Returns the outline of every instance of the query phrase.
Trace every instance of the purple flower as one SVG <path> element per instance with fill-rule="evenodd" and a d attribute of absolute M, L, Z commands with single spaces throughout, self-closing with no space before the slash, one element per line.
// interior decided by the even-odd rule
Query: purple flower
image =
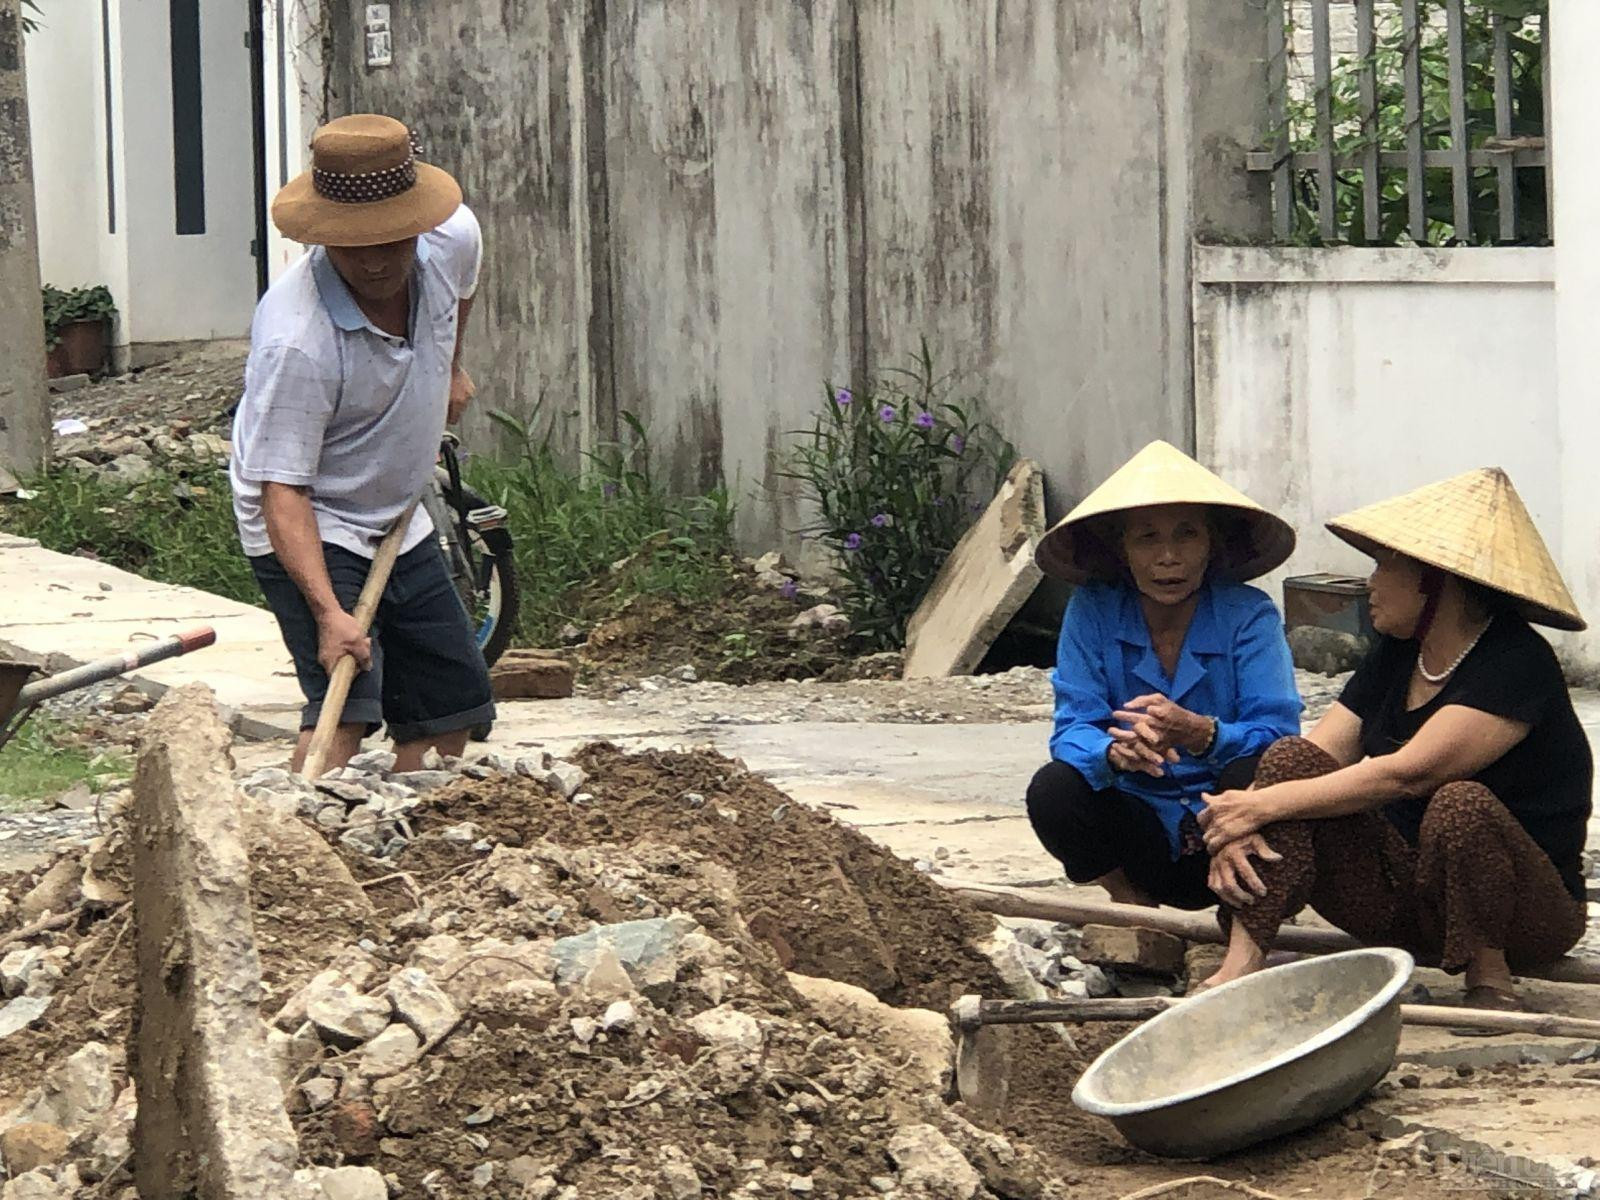
<path fill-rule="evenodd" d="M 880 513 L 871 518 L 871 523 L 874 527 L 881 528 L 889 526 L 893 523 L 892 516 L 887 513 Z"/>
<path fill-rule="evenodd" d="M 796 580 L 792 579 L 786 579 L 779 589 L 780 594 L 783 598 L 792 600 L 798 595 L 798 584 Z"/>
<path fill-rule="evenodd" d="M 850 533 L 845 539 L 843 544 L 845 549 L 849 551 L 854 551 L 859 549 L 862 543 L 862 536 L 858 533 Z"/>
<path fill-rule="evenodd" d="M 924 430 L 931 429 L 935 423 L 935 419 L 932 413 L 926 410 L 922 410 L 916 417 L 914 422 L 916 426 Z"/>
<path fill-rule="evenodd" d="M 619 491 L 619 485 L 614 482 L 606 482 L 602 488 L 602 496 L 607 499 L 615 498 Z"/>
<path fill-rule="evenodd" d="M 893 406 L 885 404 L 879 411 L 878 415 L 881 421 L 885 423 L 891 423 L 895 420 L 897 415 L 896 410 Z"/>
<path fill-rule="evenodd" d="M 952 437 L 950 444 L 952 450 L 958 455 L 963 454 L 966 444 L 966 440 L 961 434 L 957 434 Z"/>
<path fill-rule="evenodd" d="M 851 390 L 847 388 L 839 388 L 835 395 L 835 401 L 839 408 L 843 408 L 847 407 L 853 402 L 853 394 Z"/>

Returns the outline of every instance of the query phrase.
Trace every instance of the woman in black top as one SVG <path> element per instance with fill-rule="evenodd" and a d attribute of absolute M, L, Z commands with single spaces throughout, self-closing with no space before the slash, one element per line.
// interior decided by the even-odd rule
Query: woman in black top
<path fill-rule="evenodd" d="M 1400 946 L 1452 972 L 1465 971 L 1469 1006 L 1518 1009 L 1510 968 L 1552 962 L 1580 940 L 1586 919 L 1581 858 L 1591 806 L 1593 760 L 1554 653 L 1528 622 L 1579 631 L 1585 625 L 1517 494 L 1503 472 L 1486 468 L 1346 515 L 1328 528 L 1378 561 L 1370 583 L 1372 621 L 1382 637 L 1328 713 L 1306 738 L 1283 739 L 1264 756 L 1254 790 L 1217 794 L 1200 819 L 1213 860 L 1211 881 L 1232 921 L 1228 952 L 1211 985 L 1259 970 L 1281 923 L 1307 904 L 1365 942 Z"/>

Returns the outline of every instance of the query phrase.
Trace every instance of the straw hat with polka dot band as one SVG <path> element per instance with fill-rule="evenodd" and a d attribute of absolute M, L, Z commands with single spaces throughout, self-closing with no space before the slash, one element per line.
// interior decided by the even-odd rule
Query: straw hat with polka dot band
<path fill-rule="evenodd" d="M 462 200 L 460 187 L 448 173 L 421 161 L 407 126 L 389 116 L 362 113 L 337 119 L 320 128 L 311 140 L 312 168 L 287 184 L 273 200 L 272 219 L 285 237 L 304 244 L 349 247 L 380 245 L 416 236 L 438 227 L 455 212 Z"/>

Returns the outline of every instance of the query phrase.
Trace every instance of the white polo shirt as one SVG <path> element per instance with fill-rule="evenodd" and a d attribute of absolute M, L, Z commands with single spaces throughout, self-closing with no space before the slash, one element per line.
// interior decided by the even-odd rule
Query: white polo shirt
<path fill-rule="evenodd" d="M 410 338 L 395 337 L 378 329 L 363 314 L 324 250 L 318 246 L 299 260 L 263 295 L 254 316 L 244 395 L 234 421 L 231 473 L 235 515 L 245 553 L 254 557 L 272 552 L 259 497 L 264 482 L 308 487 L 322 540 L 370 559 L 385 532 L 429 481 L 445 426 L 460 301 L 474 295 L 481 261 L 482 237 L 475 215 L 463 204 L 443 225 L 419 238 L 411 286 Z M 400 549 L 410 550 L 430 534 L 433 524 L 419 506 Z"/>

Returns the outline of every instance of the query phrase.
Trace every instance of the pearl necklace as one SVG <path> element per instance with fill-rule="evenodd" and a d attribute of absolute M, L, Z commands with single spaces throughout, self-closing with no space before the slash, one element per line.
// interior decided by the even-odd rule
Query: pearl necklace
<path fill-rule="evenodd" d="M 1492 621 L 1482 627 L 1452 663 L 1439 674 L 1430 673 L 1423 663 L 1422 650 L 1420 644 L 1416 666 L 1417 673 L 1428 683 L 1436 685 L 1444 683 L 1456 670 L 1475 647 L 1489 627 Z"/>

